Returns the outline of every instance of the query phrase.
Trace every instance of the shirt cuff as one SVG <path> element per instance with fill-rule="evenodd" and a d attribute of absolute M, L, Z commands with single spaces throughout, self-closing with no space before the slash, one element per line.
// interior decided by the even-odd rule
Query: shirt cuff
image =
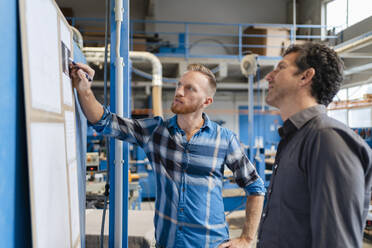
<path fill-rule="evenodd" d="M 259 176 L 259 178 L 255 180 L 255 181 L 244 188 L 245 191 L 247 195 L 265 195 L 266 191 L 266 189 L 264 185 L 263 181 Z"/>
<path fill-rule="evenodd" d="M 108 120 L 107 121 L 107 116 L 109 116 L 111 112 L 105 107 L 103 107 L 104 112 L 101 118 L 98 122 L 94 123 L 94 124 L 88 121 L 88 127 L 92 126 L 97 132 L 102 132 L 105 127 L 106 127 Z"/>

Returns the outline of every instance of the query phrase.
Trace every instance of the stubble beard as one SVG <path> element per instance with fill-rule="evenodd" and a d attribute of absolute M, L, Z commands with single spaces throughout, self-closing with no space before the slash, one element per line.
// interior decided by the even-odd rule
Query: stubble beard
<path fill-rule="evenodd" d="M 177 106 L 177 104 L 172 103 L 171 110 L 174 114 L 188 114 L 196 112 L 200 107 L 198 104 L 194 104 L 187 106 Z"/>

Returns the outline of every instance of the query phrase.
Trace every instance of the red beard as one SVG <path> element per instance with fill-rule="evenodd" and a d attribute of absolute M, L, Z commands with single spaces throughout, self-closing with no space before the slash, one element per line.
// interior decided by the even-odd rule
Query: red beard
<path fill-rule="evenodd" d="M 173 101 L 171 108 L 171 111 L 176 114 L 187 114 L 195 112 L 199 109 L 199 106 L 197 104 L 193 104 L 188 106 L 184 106 L 177 104 L 176 105 Z"/>

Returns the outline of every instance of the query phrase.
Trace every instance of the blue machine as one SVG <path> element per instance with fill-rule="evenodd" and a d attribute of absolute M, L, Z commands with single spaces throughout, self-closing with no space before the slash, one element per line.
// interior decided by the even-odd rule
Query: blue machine
<path fill-rule="evenodd" d="M 133 146 L 133 150 L 132 148 L 131 155 L 132 161 L 136 161 L 130 165 L 131 172 L 138 173 L 140 176 L 139 183 L 141 187 L 141 194 L 142 200 L 147 199 L 154 199 L 156 195 L 156 189 L 154 172 L 151 166 L 149 161 L 148 161 L 145 153 L 141 147 L 134 145 Z"/>
<path fill-rule="evenodd" d="M 266 188 L 269 185 L 271 174 L 265 174 L 266 165 L 265 162 L 265 150 L 276 149 L 280 141 L 280 137 L 277 131 L 282 124 L 282 121 L 280 115 L 267 112 L 258 112 L 254 114 L 254 137 L 256 137 L 257 145 L 251 149 L 253 149 L 254 159 L 252 162 L 256 167 L 257 172 L 264 181 Z M 240 141 L 246 145 L 249 145 L 248 128 L 248 106 L 240 106 L 239 109 L 240 112 L 239 117 L 239 127 Z M 246 198 L 247 197 L 238 195 L 239 196 L 224 197 L 225 211 L 241 210 L 245 208 Z M 234 189 L 239 187 L 233 182 L 231 182 L 225 177 L 223 189 Z M 261 106 L 255 106 L 254 110 L 261 110 Z M 250 152 L 248 147 L 246 150 L 247 157 Z"/>
<path fill-rule="evenodd" d="M 159 48 L 159 53 L 169 53 L 184 54 L 185 52 L 185 33 L 179 33 L 178 36 L 178 47 L 172 46 L 173 45 L 168 45 L 164 46 L 164 45 Z"/>

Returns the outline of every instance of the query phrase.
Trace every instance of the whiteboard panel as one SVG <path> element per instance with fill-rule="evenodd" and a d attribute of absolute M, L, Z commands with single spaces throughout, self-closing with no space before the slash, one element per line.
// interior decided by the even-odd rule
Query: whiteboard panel
<path fill-rule="evenodd" d="M 60 81 L 59 58 L 60 60 L 59 52 L 57 16 L 57 11 L 52 1 L 48 0 L 34 0 L 30 1 L 25 1 L 25 21 L 27 36 L 26 44 L 28 52 L 29 76 L 32 108 L 44 110 L 57 113 L 61 113 Z"/>
<path fill-rule="evenodd" d="M 77 211 L 73 211 L 79 209 L 78 187 L 77 166 L 76 160 L 69 164 L 69 171 L 70 193 L 70 207 L 72 211 L 71 212 L 71 229 L 73 244 L 77 243 L 76 242 L 80 237 L 80 221 L 79 212 Z M 80 246 L 80 241 L 79 244 Z"/>
<path fill-rule="evenodd" d="M 36 230 L 33 230 L 34 234 L 36 247 L 59 247 L 63 248 L 70 247 L 70 234 L 68 196 L 66 159 L 65 154 L 64 123 L 47 123 L 33 122 L 30 126 L 31 147 L 32 155 L 32 171 L 31 175 L 33 200 L 34 204 L 35 226 Z"/>

